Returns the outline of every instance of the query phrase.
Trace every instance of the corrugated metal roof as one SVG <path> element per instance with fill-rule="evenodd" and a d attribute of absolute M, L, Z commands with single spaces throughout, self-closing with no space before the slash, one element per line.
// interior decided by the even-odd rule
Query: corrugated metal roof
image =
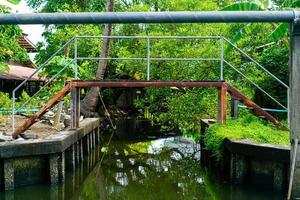
<path fill-rule="evenodd" d="M 28 35 L 24 34 L 19 38 L 18 42 L 21 47 L 26 49 L 28 53 L 32 53 L 37 52 L 36 49 L 35 45 L 26 37 Z"/>
<path fill-rule="evenodd" d="M 30 76 L 36 69 L 26 67 L 19 65 L 13 65 L 9 64 L 9 69 L 10 69 L 8 73 L 4 72 L 0 72 L 0 79 L 9 79 L 20 80 L 24 80 Z M 32 77 L 32 80 L 37 81 L 43 81 L 43 78 L 38 77 L 38 73 Z"/>
<path fill-rule="evenodd" d="M 37 68 L 35 64 L 30 60 L 26 61 L 20 62 L 10 61 L 6 64 L 12 65 L 16 65 L 25 67 L 32 68 L 36 69 Z"/>

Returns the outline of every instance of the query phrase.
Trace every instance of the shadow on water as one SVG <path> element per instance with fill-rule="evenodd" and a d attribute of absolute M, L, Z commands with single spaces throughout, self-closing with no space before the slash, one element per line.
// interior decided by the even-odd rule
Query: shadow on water
<path fill-rule="evenodd" d="M 211 171 L 199 164 L 200 154 L 200 146 L 178 135 L 173 137 L 163 138 L 151 140 L 127 141 L 123 140 L 113 140 L 109 147 L 99 147 L 93 151 L 90 155 L 85 157 L 85 161 L 73 172 L 67 172 L 65 183 L 52 186 L 47 184 L 31 186 L 16 189 L 15 191 L 1 192 L 0 199 L 7 200 L 36 200 L 40 199 L 47 200 L 57 199 L 92 200 L 96 199 L 103 200 L 109 199 L 132 200 L 161 200 L 187 199 L 214 200 L 257 200 L 282 199 L 282 197 L 274 194 L 270 191 L 259 190 L 259 188 L 239 188 L 231 186 L 220 179 L 216 172 Z M 98 162 L 105 151 L 105 156 L 102 163 Z"/>

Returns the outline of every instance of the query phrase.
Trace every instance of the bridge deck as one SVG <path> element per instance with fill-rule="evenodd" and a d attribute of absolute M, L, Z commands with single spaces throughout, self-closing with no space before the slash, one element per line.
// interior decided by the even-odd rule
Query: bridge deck
<path fill-rule="evenodd" d="M 226 85 L 224 81 L 137 81 L 119 80 L 115 81 L 111 80 L 74 80 L 69 83 L 74 87 L 215 87 L 219 88 Z"/>

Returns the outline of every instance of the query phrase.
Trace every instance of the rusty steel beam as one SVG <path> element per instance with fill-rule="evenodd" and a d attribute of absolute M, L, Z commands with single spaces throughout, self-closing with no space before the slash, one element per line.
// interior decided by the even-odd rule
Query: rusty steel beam
<path fill-rule="evenodd" d="M 73 87 L 77 87 L 81 88 L 86 87 L 219 87 L 217 88 L 221 87 L 226 83 L 223 81 L 102 81 L 84 81 L 74 80 L 76 81 L 71 81 L 70 83 Z"/>
<path fill-rule="evenodd" d="M 238 90 L 234 87 L 226 83 L 227 87 L 227 91 L 235 98 L 237 99 L 246 106 L 253 111 L 256 115 L 269 121 L 273 123 L 273 124 L 281 129 L 286 130 L 288 130 L 288 128 L 281 124 L 277 119 L 267 112 L 263 110 L 263 109 L 251 100 L 245 96 Z"/>
<path fill-rule="evenodd" d="M 17 139 L 19 135 L 27 130 L 42 116 L 50 109 L 54 106 L 66 96 L 69 92 L 71 88 L 71 84 L 68 84 L 65 86 L 52 97 L 38 112 L 34 114 L 29 118 L 19 127 L 13 132 L 12 137 L 15 139 Z"/>
<path fill-rule="evenodd" d="M 220 88 L 218 88 L 218 121 L 220 124 L 224 124 L 226 123 L 227 105 L 227 87 L 228 86 L 224 85 Z"/>
<path fill-rule="evenodd" d="M 231 94 L 231 113 L 230 111 L 231 115 L 232 120 L 233 119 L 237 119 L 238 117 L 238 99 Z"/>
<path fill-rule="evenodd" d="M 71 129 L 74 129 L 79 128 L 80 112 L 80 89 L 75 87 L 71 88 Z"/>

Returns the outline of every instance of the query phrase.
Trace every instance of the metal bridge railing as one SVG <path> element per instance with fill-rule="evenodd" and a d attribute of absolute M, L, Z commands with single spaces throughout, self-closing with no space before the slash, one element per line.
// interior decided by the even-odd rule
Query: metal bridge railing
<path fill-rule="evenodd" d="M 15 114 L 17 113 L 23 108 L 39 93 L 47 86 L 57 78 L 60 73 L 61 73 L 70 65 L 66 64 L 68 65 L 62 68 L 59 72 L 49 79 L 47 83 L 42 86 L 32 97 L 25 102 L 18 108 L 17 109 L 15 108 L 16 100 L 16 92 L 24 85 L 29 81 L 33 78 L 32 77 L 42 70 L 51 60 L 69 46 L 74 39 L 75 38 L 72 38 L 68 41 L 59 49 L 33 72 L 33 73 L 20 84 L 12 91 L 12 129 L 14 133 L 15 127 Z"/>
<path fill-rule="evenodd" d="M 48 59 L 41 65 L 36 70 L 32 75 L 25 80 L 17 87 L 13 90 L 12 95 L 13 100 L 12 107 L 12 126 L 13 132 L 15 129 L 15 114 L 27 104 L 28 104 L 33 97 L 34 97 L 53 81 L 55 81 L 62 72 L 68 68 L 71 63 L 66 64 L 59 72 L 49 79 L 46 84 L 27 101 L 23 105 L 16 109 L 15 107 L 16 99 L 15 95 L 18 90 L 25 84 L 32 79 L 32 77 L 44 68 L 53 58 L 61 53 L 65 49 L 70 45 L 74 45 L 74 61 L 75 65 L 74 69 L 74 78 L 75 80 L 79 79 L 78 74 L 78 62 L 85 60 L 93 60 L 97 61 L 102 60 L 113 60 L 124 61 L 128 60 L 137 61 L 146 61 L 146 79 L 151 81 L 151 61 L 196 61 L 219 62 L 219 77 L 214 81 L 220 80 L 224 80 L 224 66 L 226 65 L 241 75 L 254 86 L 265 94 L 280 106 L 287 111 L 287 116 L 289 116 L 289 106 L 288 104 L 285 106 L 279 101 L 263 89 L 224 58 L 225 54 L 225 44 L 230 45 L 234 49 L 238 51 L 242 56 L 246 58 L 251 62 L 255 64 L 255 66 L 266 73 L 281 85 L 287 89 L 287 98 L 288 100 L 289 88 L 287 85 L 274 75 L 256 61 L 235 45 L 223 36 L 77 36 L 72 38 L 68 41 L 59 49 Z M 78 49 L 78 42 L 83 39 L 102 39 L 106 38 L 122 40 L 146 40 L 146 52 L 145 57 L 110 57 L 104 58 L 98 57 L 80 56 Z M 203 57 L 199 56 L 195 57 L 155 57 L 151 56 L 151 50 L 152 40 L 167 40 L 165 39 L 172 40 L 211 40 L 220 41 L 219 45 L 220 52 L 218 53 L 218 57 Z"/>

